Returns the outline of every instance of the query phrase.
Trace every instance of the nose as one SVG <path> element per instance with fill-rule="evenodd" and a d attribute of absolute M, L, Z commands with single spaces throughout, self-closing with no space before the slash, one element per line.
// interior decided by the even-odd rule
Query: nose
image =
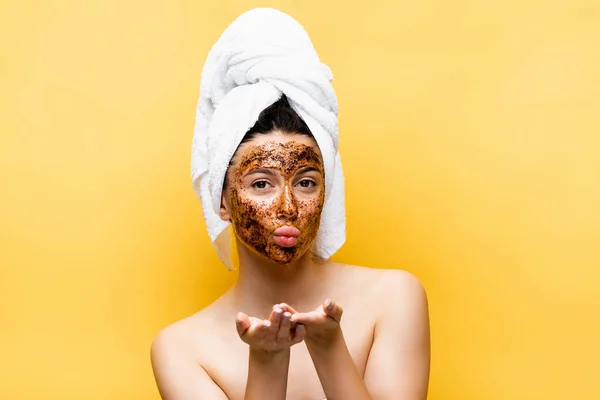
<path fill-rule="evenodd" d="M 278 202 L 277 217 L 281 219 L 294 219 L 297 215 L 297 206 L 290 187 L 289 185 L 284 185 L 283 189 Z"/>

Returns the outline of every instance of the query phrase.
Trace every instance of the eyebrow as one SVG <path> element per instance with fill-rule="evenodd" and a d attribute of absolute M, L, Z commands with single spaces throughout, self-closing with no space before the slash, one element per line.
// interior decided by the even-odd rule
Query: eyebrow
<path fill-rule="evenodd" d="M 261 173 L 273 176 L 277 175 L 276 174 L 273 170 L 264 168 L 258 168 L 260 169 L 255 169 L 247 173 L 246 176 L 249 176 L 255 174 L 259 174 Z"/>
<path fill-rule="evenodd" d="M 251 171 L 246 174 L 245 175 L 245 176 L 249 176 L 255 174 L 264 174 L 272 176 L 277 176 L 277 172 L 276 174 L 272 169 L 263 168 L 259 168 Z M 320 169 L 314 166 L 307 166 L 300 169 L 295 173 L 299 174 L 302 174 L 307 172 L 314 171 L 320 172 Z"/>
<path fill-rule="evenodd" d="M 300 174 L 312 171 L 315 171 L 320 172 L 320 169 L 314 166 L 307 166 L 298 170 L 297 173 Z"/>

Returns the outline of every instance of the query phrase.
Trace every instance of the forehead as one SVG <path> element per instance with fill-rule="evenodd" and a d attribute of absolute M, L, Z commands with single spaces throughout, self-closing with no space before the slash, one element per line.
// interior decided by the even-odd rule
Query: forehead
<path fill-rule="evenodd" d="M 233 162 L 234 164 L 255 159 L 259 153 L 272 155 L 276 155 L 309 158 L 315 161 L 323 162 L 320 150 L 314 139 L 307 135 L 279 133 L 260 134 L 248 141 L 242 144 L 237 150 Z"/>

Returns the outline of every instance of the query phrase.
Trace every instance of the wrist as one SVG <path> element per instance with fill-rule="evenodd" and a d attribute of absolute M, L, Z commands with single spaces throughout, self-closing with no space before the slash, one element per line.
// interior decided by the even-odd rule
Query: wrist
<path fill-rule="evenodd" d="M 336 328 L 324 334 L 311 336 L 307 336 L 305 339 L 306 346 L 310 352 L 325 353 L 332 351 L 340 345 L 345 343 L 342 331 L 339 325 Z"/>
<path fill-rule="evenodd" d="M 248 400 L 285 399 L 286 393 L 290 359 L 290 349 L 277 351 L 268 351 L 263 349 L 250 346 L 249 352 L 248 375 L 245 394 L 244 398 Z"/>
<path fill-rule="evenodd" d="M 283 350 L 271 351 L 251 346 L 249 346 L 249 353 L 251 360 L 256 361 L 262 363 L 273 363 L 289 361 L 290 355 L 290 348 L 285 349 Z"/>

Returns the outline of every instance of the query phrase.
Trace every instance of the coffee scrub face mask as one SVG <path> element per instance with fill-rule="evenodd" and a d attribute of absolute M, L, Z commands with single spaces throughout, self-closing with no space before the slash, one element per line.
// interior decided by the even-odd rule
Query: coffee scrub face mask
<path fill-rule="evenodd" d="M 324 203 L 324 169 L 322 157 L 317 145 L 310 136 L 294 134 L 282 134 L 278 132 L 258 136 L 242 145 L 238 148 L 226 175 L 227 185 L 223 193 L 225 208 L 234 228 L 237 238 L 250 250 L 279 264 L 289 264 L 299 259 L 310 247 L 317 235 Z"/>

